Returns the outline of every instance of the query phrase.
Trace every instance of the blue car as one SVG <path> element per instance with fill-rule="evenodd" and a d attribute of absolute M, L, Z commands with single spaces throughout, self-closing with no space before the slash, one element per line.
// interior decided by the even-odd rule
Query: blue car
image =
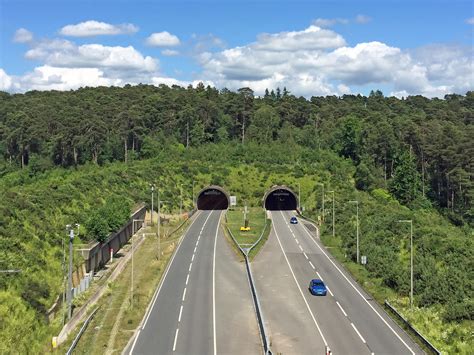
<path fill-rule="evenodd" d="M 319 279 L 312 279 L 309 285 L 309 289 L 312 295 L 315 295 L 326 296 L 327 292 L 327 289 L 323 281 Z"/>
<path fill-rule="evenodd" d="M 298 224 L 298 221 L 296 217 L 294 216 L 290 218 L 290 223 L 293 224 Z"/>

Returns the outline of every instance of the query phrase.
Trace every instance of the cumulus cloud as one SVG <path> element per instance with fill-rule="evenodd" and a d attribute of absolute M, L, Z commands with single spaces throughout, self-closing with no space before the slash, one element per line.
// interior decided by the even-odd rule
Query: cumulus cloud
<path fill-rule="evenodd" d="M 155 33 L 154 33 L 149 36 L 146 40 L 146 44 L 150 46 L 163 47 L 172 47 L 177 46 L 181 43 L 178 37 L 166 31 L 163 32 Z"/>
<path fill-rule="evenodd" d="M 466 19 L 466 20 L 465 22 L 470 25 L 474 25 L 474 17 L 473 17 Z"/>
<path fill-rule="evenodd" d="M 356 23 L 361 24 L 365 24 L 371 21 L 372 20 L 371 17 L 370 17 L 366 15 L 360 14 L 356 16 L 355 21 Z"/>
<path fill-rule="evenodd" d="M 73 25 L 67 25 L 62 28 L 59 33 L 65 36 L 80 37 L 87 37 L 101 35 L 110 35 L 129 34 L 134 33 L 138 31 L 138 27 L 132 24 L 126 23 L 124 24 L 114 25 L 98 21 L 91 20 L 83 22 Z"/>
<path fill-rule="evenodd" d="M 324 28 L 333 26 L 339 23 L 340 24 L 348 24 L 349 22 L 349 20 L 348 19 L 340 18 L 329 19 L 325 18 L 318 18 L 312 22 L 316 26 Z"/>
<path fill-rule="evenodd" d="M 12 84 L 12 79 L 1 67 L 0 70 L 0 91 L 7 91 L 11 88 Z"/>
<path fill-rule="evenodd" d="M 13 39 L 14 42 L 19 43 L 28 43 L 32 41 L 33 39 L 33 33 L 24 28 L 19 28 L 15 33 Z"/>

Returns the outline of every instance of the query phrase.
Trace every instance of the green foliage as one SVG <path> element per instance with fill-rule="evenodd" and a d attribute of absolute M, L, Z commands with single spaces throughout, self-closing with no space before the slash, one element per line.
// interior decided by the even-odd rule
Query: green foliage
<path fill-rule="evenodd" d="M 394 176 L 390 184 L 390 191 L 402 204 L 409 204 L 417 199 L 421 193 L 421 181 L 420 176 L 416 168 L 416 163 L 414 158 L 408 153 L 406 152 L 401 154 L 397 161 L 396 167 L 394 172 Z"/>

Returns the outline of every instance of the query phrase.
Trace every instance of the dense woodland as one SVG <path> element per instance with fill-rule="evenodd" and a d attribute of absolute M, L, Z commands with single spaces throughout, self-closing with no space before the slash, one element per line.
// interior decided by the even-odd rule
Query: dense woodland
<path fill-rule="evenodd" d="M 0 348 L 0 352 L 10 352 L 13 345 L 20 352 L 42 352 L 51 336 L 57 333 L 61 320 L 47 321 L 48 309 L 62 292 L 62 242 L 66 235 L 65 224 L 79 222 L 83 228 L 79 242 L 100 241 L 126 217 L 128 208 L 140 201 L 150 202 L 150 183 L 155 183 L 161 192 L 167 211 L 178 210 L 182 190 L 185 208 L 191 208 L 193 180 L 197 191 L 208 184 L 218 184 L 252 205 L 259 205 L 266 189 L 275 184 L 285 184 L 294 188 L 300 186 L 306 213 L 316 219 L 322 212 L 321 183 L 335 192 L 336 238 L 325 240 L 350 261 L 355 261 L 355 208 L 346 201 L 357 199 L 360 203 L 361 252 L 370 260 L 363 270 L 384 297 L 391 299 L 407 299 L 409 291 L 409 268 L 408 229 L 396 220 L 413 218 L 415 253 L 415 306 L 419 312 L 414 322 L 439 348 L 449 353 L 467 353 L 474 345 L 472 337 L 474 310 L 473 180 L 474 132 L 474 92 L 437 99 L 416 96 L 403 99 L 387 98 L 379 91 L 372 92 L 369 97 L 359 96 L 296 98 L 285 89 L 267 92 L 264 98 L 257 98 L 248 87 L 235 92 L 205 87 L 190 88 L 139 85 L 120 88 L 89 88 L 66 92 L 31 92 L 13 95 L 2 93 L 0 97 L 0 151 L 4 159 L 0 165 L 0 269 L 22 269 L 20 274 L 0 276 Z M 323 237 L 332 236 L 331 226 L 327 222 L 322 229 Z M 330 194 L 325 200 L 327 207 L 332 203 Z"/>

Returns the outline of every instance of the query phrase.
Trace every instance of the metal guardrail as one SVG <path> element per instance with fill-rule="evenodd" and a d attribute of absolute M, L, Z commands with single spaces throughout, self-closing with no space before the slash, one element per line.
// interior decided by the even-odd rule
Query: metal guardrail
<path fill-rule="evenodd" d="M 253 245 L 246 251 L 242 249 L 230 230 L 226 224 L 226 229 L 234 242 L 243 255 L 245 260 L 246 268 L 253 300 L 261 337 L 264 350 L 264 354 L 268 355 L 272 355 L 269 342 L 266 333 L 265 324 L 258 297 L 257 290 L 256 290 L 248 258 L 248 253 L 262 238 L 268 222 L 266 222 L 264 229 L 260 237 L 257 242 Z M 225 219 L 227 223 L 227 217 L 225 214 Z"/>
<path fill-rule="evenodd" d="M 419 332 L 412 325 L 409 321 L 405 318 L 386 300 L 385 299 L 384 305 L 394 314 L 401 320 L 403 324 L 409 328 L 426 347 L 435 354 L 441 355 L 442 353 L 435 347 Z"/>
<path fill-rule="evenodd" d="M 85 330 L 95 314 L 99 308 L 98 306 L 89 316 L 84 323 L 67 352 L 66 351 L 66 355 L 71 355 Z"/>

